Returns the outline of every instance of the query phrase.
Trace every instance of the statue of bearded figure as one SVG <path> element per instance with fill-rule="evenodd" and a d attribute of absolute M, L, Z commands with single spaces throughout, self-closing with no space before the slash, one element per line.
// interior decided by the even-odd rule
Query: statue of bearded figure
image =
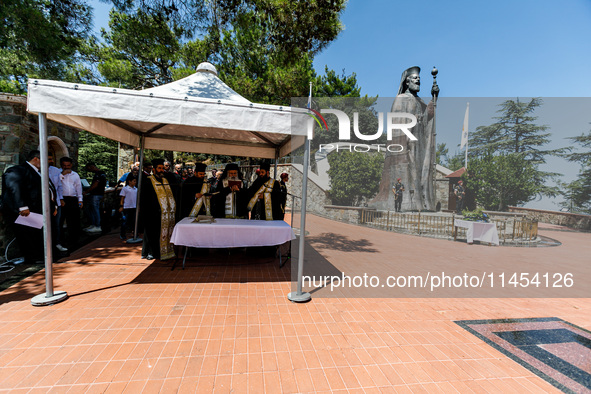
<path fill-rule="evenodd" d="M 431 92 L 433 98 L 428 105 L 418 96 L 420 85 L 420 67 L 411 67 L 403 72 L 398 92 L 393 104 L 391 112 L 396 113 L 409 113 L 415 115 L 418 124 L 409 130 L 416 137 L 416 141 L 410 140 L 401 130 L 393 130 L 392 138 L 387 144 L 400 144 L 404 149 L 400 152 L 387 152 L 378 195 L 369 203 L 372 207 L 385 210 L 394 210 L 394 194 L 392 190 L 398 178 L 402 178 L 402 182 L 406 184 L 401 207 L 403 211 L 419 210 L 435 211 L 435 154 L 436 150 L 435 133 L 435 103 L 439 90 L 438 85 L 434 82 Z M 395 118 L 394 123 L 408 123 L 408 118 Z"/>

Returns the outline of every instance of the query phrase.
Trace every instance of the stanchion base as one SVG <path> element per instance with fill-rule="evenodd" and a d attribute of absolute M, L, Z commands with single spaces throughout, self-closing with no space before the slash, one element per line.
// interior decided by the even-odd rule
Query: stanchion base
<path fill-rule="evenodd" d="M 131 244 L 133 244 L 143 242 L 143 239 L 141 238 L 131 238 L 126 240 L 126 243 Z"/>
<path fill-rule="evenodd" d="M 46 306 L 55 304 L 65 300 L 69 297 L 66 291 L 56 291 L 52 297 L 47 297 L 45 293 L 35 296 L 31 301 L 32 306 Z"/>
<path fill-rule="evenodd" d="M 295 302 L 302 303 L 311 301 L 311 297 L 310 293 L 304 292 L 303 291 L 300 295 L 296 292 L 290 292 L 287 297 L 290 301 Z"/>

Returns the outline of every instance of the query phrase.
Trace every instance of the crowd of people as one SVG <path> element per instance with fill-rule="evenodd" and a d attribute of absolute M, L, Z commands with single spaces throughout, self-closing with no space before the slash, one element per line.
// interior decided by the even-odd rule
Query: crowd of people
<path fill-rule="evenodd" d="M 245 179 L 238 165 L 234 163 L 227 164 L 223 170 L 211 170 L 211 177 L 206 177 L 206 165 L 198 162 L 194 168 L 184 168 L 180 165 L 175 166 L 174 171 L 170 171 L 170 164 L 161 159 L 151 161 L 151 174 L 144 169 L 140 199 L 140 213 L 144 231 L 143 237 L 142 258 L 165 260 L 175 256 L 170 239 L 175 224 L 183 218 L 203 215 L 221 218 L 264 220 L 283 220 L 287 195 L 287 188 L 285 183 L 288 179 L 287 174 L 282 174 L 282 183 L 270 177 L 270 165 L 262 162 L 252 183 Z"/>
<path fill-rule="evenodd" d="M 264 220 L 283 220 L 287 195 L 288 173 L 282 173 L 279 181 L 270 177 L 270 165 L 262 162 L 254 180 L 245 179 L 238 165 L 233 163 L 227 164 L 223 170 L 213 169 L 207 178 L 205 163 L 197 163 L 193 168 L 177 164 L 172 167 L 170 162 L 160 159 L 145 163 L 140 172 L 140 163 L 136 162 L 129 171 L 120 178 L 117 187 L 110 192 L 116 197 L 114 208 L 121 219 L 120 238 L 125 240 L 135 227 L 138 191 L 138 184 L 141 179 L 140 211 L 138 229 L 143 238 L 142 258 L 165 260 L 174 256 L 174 250 L 169 240 L 175 224 L 183 218 L 205 215 L 221 218 Z M 74 162 L 70 157 L 62 157 L 59 161 L 60 168 L 56 167 L 53 158 L 49 156 L 49 183 L 52 236 L 54 256 L 62 256 L 78 246 L 82 219 L 86 218 L 89 225 L 83 229 L 89 235 L 102 233 L 105 228 L 103 221 L 111 212 L 106 213 L 105 194 L 107 183 L 106 174 L 93 163 L 87 165 L 86 170 L 94 174 L 90 187 L 83 191 L 80 175 L 72 170 Z M 14 222 L 20 216 L 27 217 L 31 213 L 42 214 L 41 158 L 39 150 L 30 151 L 24 164 L 8 168 L 2 176 L 2 209 L 6 222 L 12 226 L 18 245 L 28 264 L 44 260 L 44 246 L 42 229 Z"/>
<path fill-rule="evenodd" d="M 41 164 L 40 153 L 37 149 L 28 154 L 26 163 L 6 169 L 2 177 L 2 210 L 5 220 L 12 228 L 21 252 L 27 263 L 34 263 L 44 260 L 44 246 L 42 228 L 20 223 L 15 223 L 19 217 L 28 218 L 32 213 L 41 215 L 43 211 L 42 188 L 40 172 Z M 60 162 L 61 169 L 56 167 L 53 158 L 49 155 L 49 184 L 50 206 L 52 234 L 52 244 L 54 256 L 59 256 L 60 252 L 68 252 L 66 245 L 73 246 L 77 244 L 80 228 L 80 210 L 83 206 L 83 194 L 80 176 L 72 170 L 73 160 L 68 157 L 61 157 Z M 90 205 L 94 208 L 94 200 L 90 199 Z M 65 229 L 67 223 L 67 232 Z"/>

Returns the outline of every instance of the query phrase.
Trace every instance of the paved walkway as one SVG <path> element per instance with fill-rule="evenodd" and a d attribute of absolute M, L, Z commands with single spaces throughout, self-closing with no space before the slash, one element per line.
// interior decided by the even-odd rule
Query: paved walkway
<path fill-rule="evenodd" d="M 170 262 L 140 260 L 139 246 L 123 244 L 116 234 L 104 236 L 71 256 L 67 262 L 54 265 L 54 289 L 68 291 L 69 300 L 49 307 L 32 307 L 30 298 L 44 292 L 44 270 L 0 293 L 0 389 L 15 392 L 165 392 L 374 392 L 560 392 L 556 387 L 572 387 L 591 390 L 580 377 L 546 371 L 546 381 L 499 347 L 474 334 L 478 323 L 459 325 L 455 321 L 494 319 L 559 318 L 587 330 L 591 329 L 591 298 L 360 298 L 348 293 L 338 297 L 324 297 L 327 288 L 317 290 L 309 304 L 293 304 L 285 298 L 291 288 L 289 263 L 280 270 L 274 258 L 239 252 L 215 251 L 191 259 L 186 270 L 172 269 Z M 500 260 L 523 264 L 588 264 L 591 253 L 591 234 L 542 230 L 544 235 L 560 240 L 564 245 L 552 248 L 494 248 L 379 231 L 308 216 L 308 228 L 312 248 L 306 263 L 322 259 L 340 273 L 364 264 L 389 273 L 395 261 L 410 265 L 422 261 L 434 262 L 451 259 L 462 265 L 489 265 Z M 587 348 L 580 349 L 582 360 L 570 358 L 569 365 L 587 374 L 591 373 Z M 588 335 L 576 328 L 581 338 Z M 547 347 L 554 355 L 561 352 Z"/>

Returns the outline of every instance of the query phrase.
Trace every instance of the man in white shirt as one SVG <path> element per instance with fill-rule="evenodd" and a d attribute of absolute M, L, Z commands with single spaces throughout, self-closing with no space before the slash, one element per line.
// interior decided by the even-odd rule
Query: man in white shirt
<path fill-rule="evenodd" d="M 63 228 L 64 222 L 67 222 L 68 241 L 67 245 L 71 248 L 76 246 L 80 229 L 80 210 L 83 204 L 82 186 L 80 178 L 78 174 L 72 170 L 73 160 L 67 156 L 60 159 L 60 164 L 62 168 L 60 179 L 62 186 L 62 212 L 59 223 L 60 235 L 58 249 L 68 250 L 60 245 L 64 244 L 65 238 Z"/>

